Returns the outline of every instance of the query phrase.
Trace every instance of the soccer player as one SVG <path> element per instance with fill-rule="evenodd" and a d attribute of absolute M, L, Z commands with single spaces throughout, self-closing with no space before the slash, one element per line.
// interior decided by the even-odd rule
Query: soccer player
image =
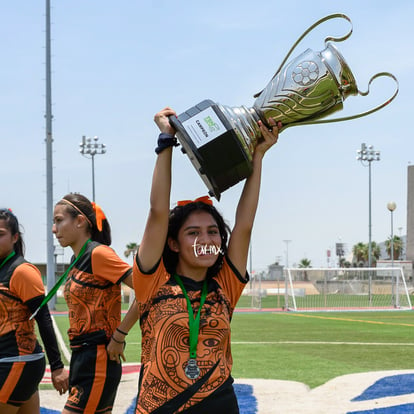
<path fill-rule="evenodd" d="M 72 353 L 70 366 L 69 389 L 70 393 L 62 413 L 67 414 L 75 412 L 88 414 L 103 413 L 111 413 L 122 372 L 120 360 L 124 358 L 125 336 L 136 321 L 138 316 L 136 304 L 133 303 L 121 323 L 121 281 L 132 288 L 132 272 L 130 266 L 119 257 L 110 246 L 111 242 L 110 225 L 101 208 L 82 195 L 73 193 L 63 197 L 55 206 L 53 232 L 62 247 L 70 247 L 74 254 L 64 289 L 64 296 L 68 306 L 70 327 L 68 331 Z"/>
<path fill-rule="evenodd" d="M 44 374 L 46 364 L 44 352 L 35 335 L 35 322 L 30 318 L 45 297 L 45 291 L 40 272 L 36 267 L 24 259 L 24 242 L 20 231 L 18 219 L 11 210 L 2 208 L 0 212 L 0 413 L 5 414 L 40 414 L 40 408 L 38 386 Z M 68 390 L 68 374 L 62 362 L 52 322 L 48 308 L 44 306 L 35 316 L 41 338 L 45 347 L 51 370 L 52 382 L 57 391 L 62 394 Z"/>
<path fill-rule="evenodd" d="M 177 116 L 172 109 L 166 108 L 155 115 L 155 121 L 161 131 L 156 151 L 158 155 L 156 160 L 150 197 L 150 209 L 144 234 L 133 267 L 134 287 L 139 310 L 142 335 L 141 366 L 136 414 L 151 413 L 222 413 L 231 414 L 239 412 L 231 374 L 232 360 L 230 345 L 230 322 L 236 304 L 249 277 L 246 270 L 250 237 L 258 202 L 263 156 L 277 141 L 280 122 L 277 126 L 273 119 L 269 120 L 270 130 L 259 121 L 259 126 L 263 137 L 256 147 L 253 156 L 253 171 L 246 181 L 237 207 L 235 224 L 228 241 L 229 230 L 222 217 L 208 197 L 180 202 L 170 211 L 172 148 L 176 144 L 175 131 L 168 121 L 169 116 Z"/>

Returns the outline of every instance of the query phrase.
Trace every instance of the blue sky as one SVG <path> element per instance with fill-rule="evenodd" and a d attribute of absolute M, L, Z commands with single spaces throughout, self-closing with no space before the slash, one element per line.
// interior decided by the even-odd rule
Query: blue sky
<path fill-rule="evenodd" d="M 265 157 L 262 192 L 252 240 L 252 269 L 260 272 L 276 260 L 285 263 L 287 250 L 290 265 L 309 257 L 314 267 L 327 266 L 326 251 L 341 240 L 349 250 L 358 242 L 368 242 L 368 171 L 356 158 L 356 150 L 365 142 L 381 152 L 381 161 L 372 163 L 372 239 L 380 243 L 390 236 L 390 214 L 386 207 L 389 201 L 397 202 L 393 225 L 396 234 L 406 235 L 407 167 L 414 159 L 411 127 L 414 63 L 412 44 L 414 5 L 411 1 L 348 1 L 339 6 L 328 1 L 292 2 L 229 0 L 158 2 L 90 0 L 52 1 L 53 174 L 55 202 L 68 192 L 80 192 L 92 198 L 91 161 L 81 156 L 78 149 L 82 136 L 97 136 L 107 147 L 107 153 L 95 157 L 96 202 L 102 206 L 112 224 L 114 249 L 122 256 L 127 243 L 140 240 L 146 219 L 157 132 L 152 116 L 168 104 L 180 113 L 207 98 L 228 106 L 253 106 L 254 94 L 265 87 L 295 41 L 309 26 L 326 15 L 339 12 L 350 16 L 354 31 L 349 39 L 336 45 L 352 70 L 360 90 L 365 91 L 371 75 L 384 71 L 392 72 L 399 79 L 400 93 L 389 106 L 368 117 L 329 125 L 291 127 L 282 132 L 279 142 Z M 2 120 L 0 124 L 2 190 L 0 194 L 0 205 L 12 208 L 23 225 L 28 260 L 46 261 L 45 64 L 45 2 L 16 0 L 3 4 L 0 25 L 2 99 L 0 105 Z M 174 154 L 173 201 L 205 195 L 207 190 L 188 158 L 178 150 Z M 388 78 L 373 82 L 369 97 L 348 97 L 339 116 L 354 114 L 377 105 L 391 96 L 394 86 Z M 306 49 L 323 50 L 325 37 L 345 34 L 350 26 L 345 20 L 337 19 L 320 25 L 298 46 L 292 58 Z M 234 211 L 242 187 L 241 182 L 223 193 L 216 206 L 233 225 Z"/>

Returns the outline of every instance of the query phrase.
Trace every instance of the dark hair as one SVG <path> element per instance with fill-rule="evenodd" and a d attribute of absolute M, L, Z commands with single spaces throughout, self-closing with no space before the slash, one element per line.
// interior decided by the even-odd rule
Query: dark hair
<path fill-rule="evenodd" d="M 227 254 L 227 242 L 230 231 L 230 227 L 225 222 L 222 216 L 214 206 L 201 202 L 193 202 L 188 204 L 176 207 L 170 211 L 169 220 L 167 239 L 164 247 L 163 256 L 164 263 L 168 272 L 171 274 L 175 273 L 178 260 L 178 254 L 170 249 L 168 245 L 168 239 L 177 240 L 179 231 L 183 224 L 190 214 L 196 211 L 204 211 L 210 214 L 217 223 L 221 239 L 221 250 L 214 265 L 209 268 L 207 272 L 207 277 L 211 277 L 217 274 L 221 268 L 223 261 L 223 256 Z"/>
<path fill-rule="evenodd" d="M 16 216 L 12 212 L 10 209 L 2 208 L 0 211 L 0 220 L 5 220 L 7 227 L 10 231 L 13 236 L 18 234 L 18 239 L 14 245 L 14 249 L 15 253 L 19 255 L 24 256 L 24 244 L 20 230 L 18 220 Z"/>
<path fill-rule="evenodd" d="M 64 196 L 57 204 L 66 206 L 66 210 L 74 219 L 80 214 L 86 218 L 88 223 L 92 241 L 96 241 L 109 246 L 111 243 L 111 229 L 108 221 L 105 217 L 102 221 L 102 230 L 100 231 L 97 226 L 96 215 L 94 208 L 90 200 L 86 197 L 78 193 L 71 193 Z M 69 201 L 67 203 L 63 200 Z"/>

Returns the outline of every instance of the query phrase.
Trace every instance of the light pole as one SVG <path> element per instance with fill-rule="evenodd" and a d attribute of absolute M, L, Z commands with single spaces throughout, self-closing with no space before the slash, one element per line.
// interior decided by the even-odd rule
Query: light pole
<path fill-rule="evenodd" d="M 284 272 L 285 274 L 285 307 L 287 310 L 288 302 L 288 284 L 289 274 L 288 270 L 289 266 L 288 244 L 292 241 L 290 240 L 283 240 L 283 241 L 286 245 L 286 272 Z"/>
<path fill-rule="evenodd" d="M 54 259 L 54 246 L 53 235 L 51 231 L 53 223 L 53 145 L 52 122 L 53 121 L 52 106 L 51 49 L 51 23 L 50 0 L 46 0 L 46 111 L 45 115 L 46 123 L 46 136 L 45 138 L 46 148 L 46 230 L 47 234 L 46 239 L 47 267 L 46 271 L 47 283 L 47 288 L 50 293 L 56 281 L 56 269 Z M 55 310 L 56 298 L 52 297 L 48 307 Z"/>
<path fill-rule="evenodd" d="M 368 166 L 369 170 L 369 231 L 368 254 L 368 267 L 371 268 L 372 266 L 372 244 L 371 237 L 372 233 L 371 214 L 371 165 L 372 161 L 380 161 L 380 151 L 375 151 L 372 145 L 367 146 L 364 142 L 361 145 L 361 149 L 357 151 L 357 157 L 356 159 L 360 161 L 363 166 Z"/>
<path fill-rule="evenodd" d="M 288 249 L 289 251 L 288 244 L 292 241 L 290 240 L 284 240 L 282 241 L 286 243 L 286 268 L 290 267 L 289 266 L 289 260 Z"/>
<path fill-rule="evenodd" d="M 392 298 L 394 306 L 395 307 L 398 305 L 397 302 L 394 289 L 394 244 L 393 223 L 393 213 L 396 208 L 396 203 L 394 202 L 389 202 L 388 204 L 387 202 L 387 207 L 390 212 L 391 218 L 391 232 L 390 247 L 391 265 L 392 269 L 391 269 L 392 291 Z"/>
<path fill-rule="evenodd" d="M 105 144 L 98 143 L 98 137 L 96 136 L 93 138 L 82 136 L 82 143 L 79 144 L 80 147 L 79 152 L 87 158 L 91 158 L 92 162 L 92 201 L 95 201 L 95 176 L 94 159 L 95 155 L 104 154 L 106 153 L 106 148 Z"/>

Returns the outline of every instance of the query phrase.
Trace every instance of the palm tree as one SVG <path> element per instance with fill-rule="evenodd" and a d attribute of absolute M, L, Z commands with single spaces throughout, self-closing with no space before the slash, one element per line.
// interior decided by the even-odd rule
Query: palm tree
<path fill-rule="evenodd" d="M 126 245 L 126 249 L 124 253 L 124 256 L 128 258 L 131 254 L 133 259 L 135 255 L 139 248 L 139 246 L 137 243 L 131 242 Z"/>
<path fill-rule="evenodd" d="M 365 260 L 368 256 L 368 247 L 365 243 L 359 242 L 353 246 L 352 252 L 355 260 L 353 261 L 357 264 L 361 262 L 365 262 Z"/>
<path fill-rule="evenodd" d="M 369 258 L 369 244 L 367 244 L 360 242 L 353 246 L 353 250 L 352 250 L 356 264 L 358 265 L 367 263 Z M 381 255 L 381 250 L 379 245 L 375 241 L 371 241 L 371 253 L 372 265 L 375 266 L 377 261 Z"/>
<path fill-rule="evenodd" d="M 402 239 L 398 236 L 394 234 L 392 240 L 390 236 L 385 242 L 386 251 L 388 255 L 391 260 L 399 260 L 403 252 L 403 243 Z M 393 258 L 391 258 L 391 245 L 392 245 L 391 241 L 393 241 Z"/>
<path fill-rule="evenodd" d="M 308 258 L 303 258 L 299 263 L 298 267 L 301 268 L 311 268 L 311 260 L 307 259 Z M 308 271 L 304 270 L 304 281 L 309 281 L 307 272 Z"/>

